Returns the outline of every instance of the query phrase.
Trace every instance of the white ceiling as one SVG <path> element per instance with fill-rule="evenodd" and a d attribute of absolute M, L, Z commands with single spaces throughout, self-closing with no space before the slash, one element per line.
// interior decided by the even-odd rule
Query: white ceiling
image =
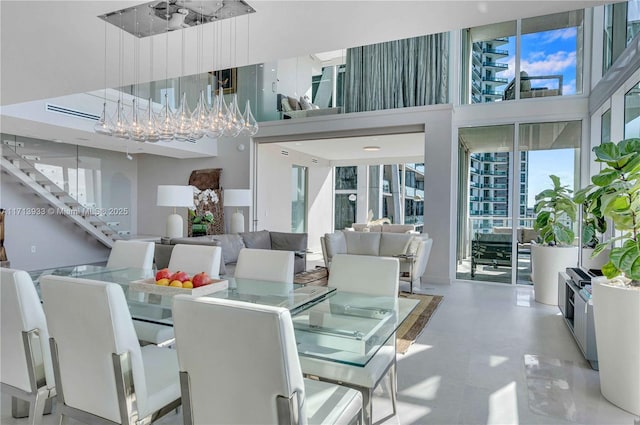
<path fill-rule="evenodd" d="M 331 1 L 294 0 L 288 1 L 248 0 L 257 12 L 237 19 L 233 27 L 230 20 L 203 26 L 203 67 L 218 69 L 341 49 L 350 47 L 504 21 L 520 17 L 536 16 L 598 5 L 611 1 L 523 1 Z M 98 15 L 143 3 L 132 1 L 20 1 L 0 0 L 0 106 L 97 90 L 105 87 L 105 25 Z M 112 87 L 133 83 L 133 35 L 122 33 L 126 54 L 120 82 L 118 68 L 118 40 L 121 30 L 107 24 L 107 86 Z M 160 79 L 165 76 L 165 35 L 143 38 L 140 47 L 141 68 L 139 78 L 141 82 Z M 184 75 L 197 73 L 195 52 L 197 28 L 169 33 L 168 40 L 171 60 L 168 66 L 169 78 L 181 74 L 180 50 L 182 33 L 191 49 L 187 49 Z M 25 123 L 10 130 L 18 135 L 27 130 L 34 136 L 40 135 L 35 122 L 30 125 Z M 219 40 L 213 45 L 213 29 L 221 24 Z M 82 144 L 75 133 L 68 138 Z M 64 133 L 57 138 L 65 139 Z M 153 64 L 150 59 L 153 50 Z"/>
<path fill-rule="evenodd" d="M 353 164 L 358 163 L 376 163 L 381 164 L 392 158 L 401 162 L 422 162 L 424 158 L 424 133 L 405 133 L 407 134 L 384 135 L 300 141 L 277 143 L 285 149 L 298 151 L 314 157 L 331 161 L 334 165 L 338 165 L 342 162 Z M 377 151 L 364 151 L 366 146 L 376 146 L 381 148 Z"/>

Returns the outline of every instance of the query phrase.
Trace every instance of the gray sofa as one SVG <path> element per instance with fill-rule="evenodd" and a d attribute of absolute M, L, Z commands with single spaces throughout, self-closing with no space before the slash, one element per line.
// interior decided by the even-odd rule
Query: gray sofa
<path fill-rule="evenodd" d="M 294 274 L 305 271 L 306 265 L 307 233 L 295 233 L 273 232 L 265 230 L 255 232 L 248 232 L 236 234 L 225 234 L 194 237 L 172 238 L 166 243 L 156 243 L 154 258 L 156 269 L 167 268 L 173 247 L 177 244 L 188 244 L 220 246 L 222 250 L 222 255 L 220 269 L 220 276 L 234 276 L 235 266 L 241 248 L 268 249 L 291 251 L 295 252 Z"/>

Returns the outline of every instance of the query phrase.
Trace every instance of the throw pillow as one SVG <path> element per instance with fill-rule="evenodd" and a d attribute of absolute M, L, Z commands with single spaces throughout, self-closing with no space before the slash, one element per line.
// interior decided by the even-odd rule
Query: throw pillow
<path fill-rule="evenodd" d="M 413 238 L 413 236 L 405 234 L 381 232 L 381 238 L 379 252 L 380 256 L 392 257 L 392 256 L 401 254 L 405 254 L 409 245 Z"/>
<path fill-rule="evenodd" d="M 280 103 L 281 103 L 281 110 L 284 112 L 290 112 L 294 109 L 290 106 L 288 99 L 288 98 L 283 96 Z"/>
<path fill-rule="evenodd" d="M 219 242 L 222 249 L 222 258 L 221 262 L 226 263 L 236 263 L 240 250 L 245 247 L 243 240 L 241 236 L 236 234 L 223 234 L 221 235 L 215 235 L 214 238 Z"/>
<path fill-rule="evenodd" d="M 266 230 L 261 231 L 251 232 L 239 233 L 243 240 L 246 248 L 257 249 L 271 249 L 271 241 L 270 232 Z"/>
<path fill-rule="evenodd" d="M 417 255 L 418 250 L 423 239 L 417 236 L 413 236 L 410 241 L 407 247 L 406 252 L 407 255 Z"/>
<path fill-rule="evenodd" d="M 288 101 L 289 104 L 292 110 L 301 110 L 301 107 L 297 99 L 296 99 L 292 97 L 287 97 Z"/>
<path fill-rule="evenodd" d="M 347 253 L 355 255 L 366 255 L 379 256 L 379 250 L 381 234 L 380 232 L 346 232 L 344 233 L 346 241 Z"/>
<path fill-rule="evenodd" d="M 337 231 L 334 233 L 326 233 L 324 237 L 325 241 L 326 254 L 329 259 L 333 258 L 337 254 L 343 254 L 347 253 L 347 249 L 345 237 L 343 231 Z"/>
<path fill-rule="evenodd" d="M 307 233 L 292 233 L 270 232 L 271 245 L 271 249 L 275 250 L 296 251 L 306 251 L 307 247 Z"/>
<path fill-rule="evenodd" d="M 308 96 L 302 96 L 299 101 L 302 110 L 311 110 L 314 108 L 313 107 Z"/>

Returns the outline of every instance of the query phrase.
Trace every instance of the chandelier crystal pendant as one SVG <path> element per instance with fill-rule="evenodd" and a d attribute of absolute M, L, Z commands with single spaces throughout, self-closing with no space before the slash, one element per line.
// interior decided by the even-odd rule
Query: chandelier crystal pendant
<path fill-rule="evenodd" d="M 189 108 L 186 97 L 186 93 L 183 93 L 180 105 L 175 115 L 175 131 L 174 136 L 176 140 L 182 141 L 186 141 L 190 137 L 192 129 L 192 114 Z"/>
<path fill-rule="evenodd" d="M 158 128 L 158 126 L 153 108 L 153 99 L 149 98 L 148 102 L 148 106 L 143 115 L 143 123 L 145 135 L 145 140 L 148 142 L 155 143 L 159 141 L 160 139 Z"/>
<path fill-rule="evenodd" d="M 197 12 L 186 3 L 179 7 L 169 0 L 153 2 L 105 14 L 100 17 L 105 20 L 105 49 L 104 54 L 105 94 L 100 117 L 93 127 L 95 133 L 142 142 L 197 141 L 206 136 L 213 138 L 243 135 L 254 136 L 258 130 L 258 124 L 253 114 L 248 99 L 242 114 L 236 92 L 225 99 L 225 91 L 231 91 L 214 77 L 211 105 L 207 100 L 207 93 L 201 85 L 197 92 L 191 88 L 174 87 L 170 84 L 168 66 L 170 58 L 169 51 L 169 32 L 182 32 L 182 42 L 180 84 L 185 76 L 185 28 L 198 26 L 196 63 L 198 86 L 202 75 L 207 75 L 207 67 L 203 66 L 202 39 L 203 34 L 202 25 L 215 22 L 219 30 L 221 21 L 232 17 L 234 25 L 238 16 L 256 12 L 244 0 L 224 1 L 216 4 L 214 8 L 202 1 Z M 161 94 L 161 108 L 154 108 L 153 92 L 149 92 L 148 102 L 140 98 L 140 39 L 164 33 L 166 58 L 165 67 L 165 88 Z M 118 98 L 114 112 L 110 113 L 107 106 L 107 22 L 119 28 L 118 55 Z M 123 88 L 127 83 L 124 70 L 125 32 L 135 36 L 133 63 L 134 81 L 131 85 L 131 103 L 124 106 L 129 97 L 123 97 Z M 149 58 L 150 76 L 153 82 L 153 44 L 150 40 Z M 200 92 L 192 111 L 186 93 Z M 212 45 L 214 52 L 213 57 L 215 62 L 215 52 L 221 52 L 221 36 Z M 159 18 L 166 20 L 164 29 L 153 23 Z M 144 6 L 150 8 L 152 13 L 138 13 L 137 9 Z M 175 112 L 174 93 L 180 96 L 180 102 Z M 234 40 L 229 23 L 229 44 Z M 214 63 L 210 69 L 217 69 Z M 250 23 L 247 19 L 247 32 Z"/>

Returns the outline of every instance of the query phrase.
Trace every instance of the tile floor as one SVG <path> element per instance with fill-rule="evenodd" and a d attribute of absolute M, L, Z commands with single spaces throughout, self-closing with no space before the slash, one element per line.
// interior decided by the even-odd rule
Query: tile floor
<path fill-rule="evenodd" d="M 422 284 L 422 292 L 443 295 L 444 299 L 425 330 L 408 352 L 398 357 L 398 416 L 390 417 L 391 403 L 382 391 L 374 401 L 374 419 L 379 424 L 614 424 L 640 425 L 640 420 L 610 404 L 600 395 L 598 374 L 589 368 L 556 308 L 534 303 L 532 288 L 489 284 L 457 282 L 449 286 Z M 0 424 L 28 424 L 26 419 L 16 420 L 10 417 L 10 398 L 3 394 L 1 402 Z M 170 414 L 158 424 L 182 424 L 182 415 Z M 47 415 L 44 424 L 53 424 L 55 419 Z"/>

